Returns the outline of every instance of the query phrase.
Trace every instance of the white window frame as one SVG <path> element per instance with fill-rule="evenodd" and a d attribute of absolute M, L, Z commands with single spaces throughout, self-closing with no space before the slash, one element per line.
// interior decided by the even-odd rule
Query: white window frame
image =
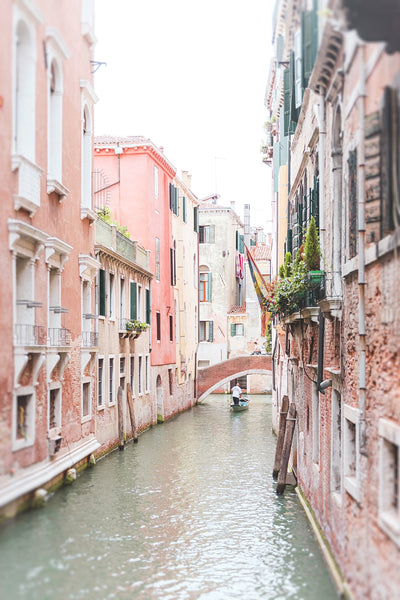
<path fill-rule="evenodd" d="M 104 410 L 105 406 L 105 367 L 106 363 L 104 355 L 99 355 L 97 358 L 97 387 L 96 402 L 97 410 Z M 99 362 L 102 361 L 102 380 L 100 383 L 99 374 Z M 103 403 L 99 404 L 99 398 L 100 384 L 101 386 L 101 392 L 102 402 Z"/>
<path fill-rule="evenodd" d="M 115 405 L 116 401 L 116 393 L 115 389 L 116 379 L 116 373 L 115 356 L 111 354 L 108 358 L 107 369 L 107 377 L 108 387 L 107 385 L 108 393 L 108 397 L 107 405 L 111 406 Z M 111 363 L 113 366 L 113 377 L 110 383 L 110 369 Z"/>
<path fill-rule="evenodd" d="M 135 355 L 131 354 L 129 358 L 130 358 L 129 363 L 129 370 L 130 368 L 129 374 L 129 378 L 131 389 L 132 397 L 136 397 L 135 384 Z"/>
<path fill-rule="evenodd" d="M 361 411 L 346 404 L 344 406 L 344 427 L 343 436 L 344 450 L 343 455 L 344 486 L 346 491 L 359 503 L 361 495 L 360 484 L 360 424 Z"/>
<path fill-rule="evenodd" d="M 49 432 L 52 430 L 57 430 L 58 432 L 61 430 L 62 422 L 62 388 L 60 382 L 55 382 L 48 385 L 48 404 L 47 427 Z M 50 425 L 50 406 L 51 392 L 54 392 L 56 389 L 58 392 L 57 404 L 55 410 L 56 414 L 55 419 L 56 417 L 56 424 L 52 428 Z"/>
<path fill-rule="evenodd" d="M 144 384 L 143 377 L 143 355 L 138 355 L 138 370 L 137 368 L 138 374 L 138 395 L 141 396 L 143 395 L 143 382 Z"/>
<path fill-rule="evenodd" d="M 36 404 L 36 394 L 34 386 L 25 386 L 20 388 L 14 393 L 13 406 L 13 425 L 12 446 L 13 452 L 33 445 L 35 441 L 35 426 Z M 26 427 L 27 439 L 17 437 L 18 418 L 17 409 L 19 396 L 31 396 L 29 403 L 29 408 L 27 416 L 27 423 Z"/>
<path fill-rule="evenodd" d="M 400 547 L 400 477 L 400 424 L 384 419 L 379 419 L 379 504 L 378 523 L 382 530 Z M 393 447 L 397 448 L 397 507 L 393 506 L 394 483 L 395 485 L 393 456 L 391 451 Z"/>
<path fill-rule="evenodd" d="M 116 289 L 115 280 L 115 276 L 114 272 L 110 271 L 108 273 L 108 301 L 109 299 L 108 305 L 109 315 L 108 315 L 110 320 L 115 321 L 116 316 L 115 311 L 115 298 L 116 294 L 115 293 Z"/>
<path fill-rule="evenodd" d="M 150 389 L 150 355 L 146 353 L 145 358 L 145 382 L 144 380 L 145 386 L 145 393 L 149 393 Z"/>
<path fill-rule="evenodd" d="M 87 422 L 87 421 L 91 420 L 92 408 L 92 383 L 90 377 L 82 377 L 81 384 L 81 423 Z M 88 413 L 85 415 L 83 414 L 84 388 L 87 384 L 89 390 L 88 403 Z"/>

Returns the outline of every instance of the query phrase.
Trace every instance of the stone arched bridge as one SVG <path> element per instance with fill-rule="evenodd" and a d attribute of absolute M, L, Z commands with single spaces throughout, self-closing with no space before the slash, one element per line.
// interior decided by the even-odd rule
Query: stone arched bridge
<path fill-rule="evenodd" d="M 270 355 L 242 355 L 221 362 L 205 368 L 199 369 L 197 377 L 197 393 L 198 397 L 197 402 L 201 402 L 204 398 L 227 382 L 239 377 L 250 374 L 265 374 L 272 371 L 272 363 Z"/>

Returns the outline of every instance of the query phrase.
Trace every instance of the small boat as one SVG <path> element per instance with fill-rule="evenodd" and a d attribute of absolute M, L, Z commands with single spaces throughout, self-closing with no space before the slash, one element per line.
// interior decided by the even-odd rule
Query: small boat
<path fill-rule="evenodd" d="M 250 401 L 247 397 L 243 397 L 239 400 L 239 404 L 234 404 L 232 401 L 230 404 L 230 408 L 232 412 L 239 412 L 247 410 L 249 405 Z"/>

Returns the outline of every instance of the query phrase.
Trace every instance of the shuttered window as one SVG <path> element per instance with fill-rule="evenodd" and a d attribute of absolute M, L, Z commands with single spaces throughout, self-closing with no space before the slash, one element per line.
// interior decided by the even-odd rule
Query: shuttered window
<path fill-rule="evenodd" d="M 199 341 L 202 342 L 212 342 L 213 340 L 213 321 L 200 321 L 199 334 Z"/>
<path fill-rule="evenodd" d="M 199 243 L 215 243 L 215 225 L 207 225 L 203 226 L 199 226 Z"/>
<path fill-rule="evenodd" d="M 158 311 L 156 314 L 156 337 L 157 341 L 160 341 L 161 339 L 161 315 Z"/>
<path fill-rule="evenodd" d="M 200 302 L 211 302 L 212 294 L 212 273 L 208 272 L 200 272 L 200 283 L 199 296 Z"/>
<path fill-rule="evenodd" d="M 242 323 L 232 323 L 231 326 L 231 337 L 239 336 L 243 336 L 244 334 L 244 324 Z"/>
<path fill-rule="evenodd" d="M 146 289 L 146 323 L 150 324 L 151 322 L 151 294 L 150 289 Z"/>
<path fill-rule="evenodd" d="M 199 226 L 198 211 L 198 207 L 193 207 L 194 226 L 194 231 L 198 233 L 199 233 Z"/>
<path fill-rule="evenodd" d="M 130 319 L 137 319 L 137 283 L 135 282 L 131 282 L 130 285 Z"/>
<path fill-rule="evenodd" d="M 349 182 L 349 208 L 348 212 L 349 216 L 349 237 L 348 241 L 349 255 L 349 259 L 355 256 L 357 252 L 357 150 L 353 151 L 349 152 L 348 164 Z"/>
<path fill-rule="evenodd" d="M 186 198 L 184 195 L 182 198 L 182 216 L 183 222 L 187 223 L 187 219 L 186 202 Z"/>
<path fill-rule="evenodd" d="M 105 270 L 101 269 L 99 271 L 99 314 L 102 316 L 106 316 L 106 274 Z"/>

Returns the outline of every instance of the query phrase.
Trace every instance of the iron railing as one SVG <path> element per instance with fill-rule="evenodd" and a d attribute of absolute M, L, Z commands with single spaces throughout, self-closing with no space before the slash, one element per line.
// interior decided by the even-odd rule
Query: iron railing
<path fill-rule="evenodd" d="M 42 326 L 27 324 L 21 324 L 19 323 L 14 325 L 15 345 L 32 346 L 41 346 L 47 344 L 46 328 Z"/>
<path fill-rule="evenodd" d="M 82 331 L 82 347 L 88 348 L 95 347 L 98 345 L 98 334 L 97 332 L 89 331 Z"/>
<path fill-rule="evenodd" d="M 48 336 L 50 345 L 59 347 L 62 346 L 67 346 L 71 345 L 71 334 L 69 329 L 63 328 L 48 328 Z"/>

